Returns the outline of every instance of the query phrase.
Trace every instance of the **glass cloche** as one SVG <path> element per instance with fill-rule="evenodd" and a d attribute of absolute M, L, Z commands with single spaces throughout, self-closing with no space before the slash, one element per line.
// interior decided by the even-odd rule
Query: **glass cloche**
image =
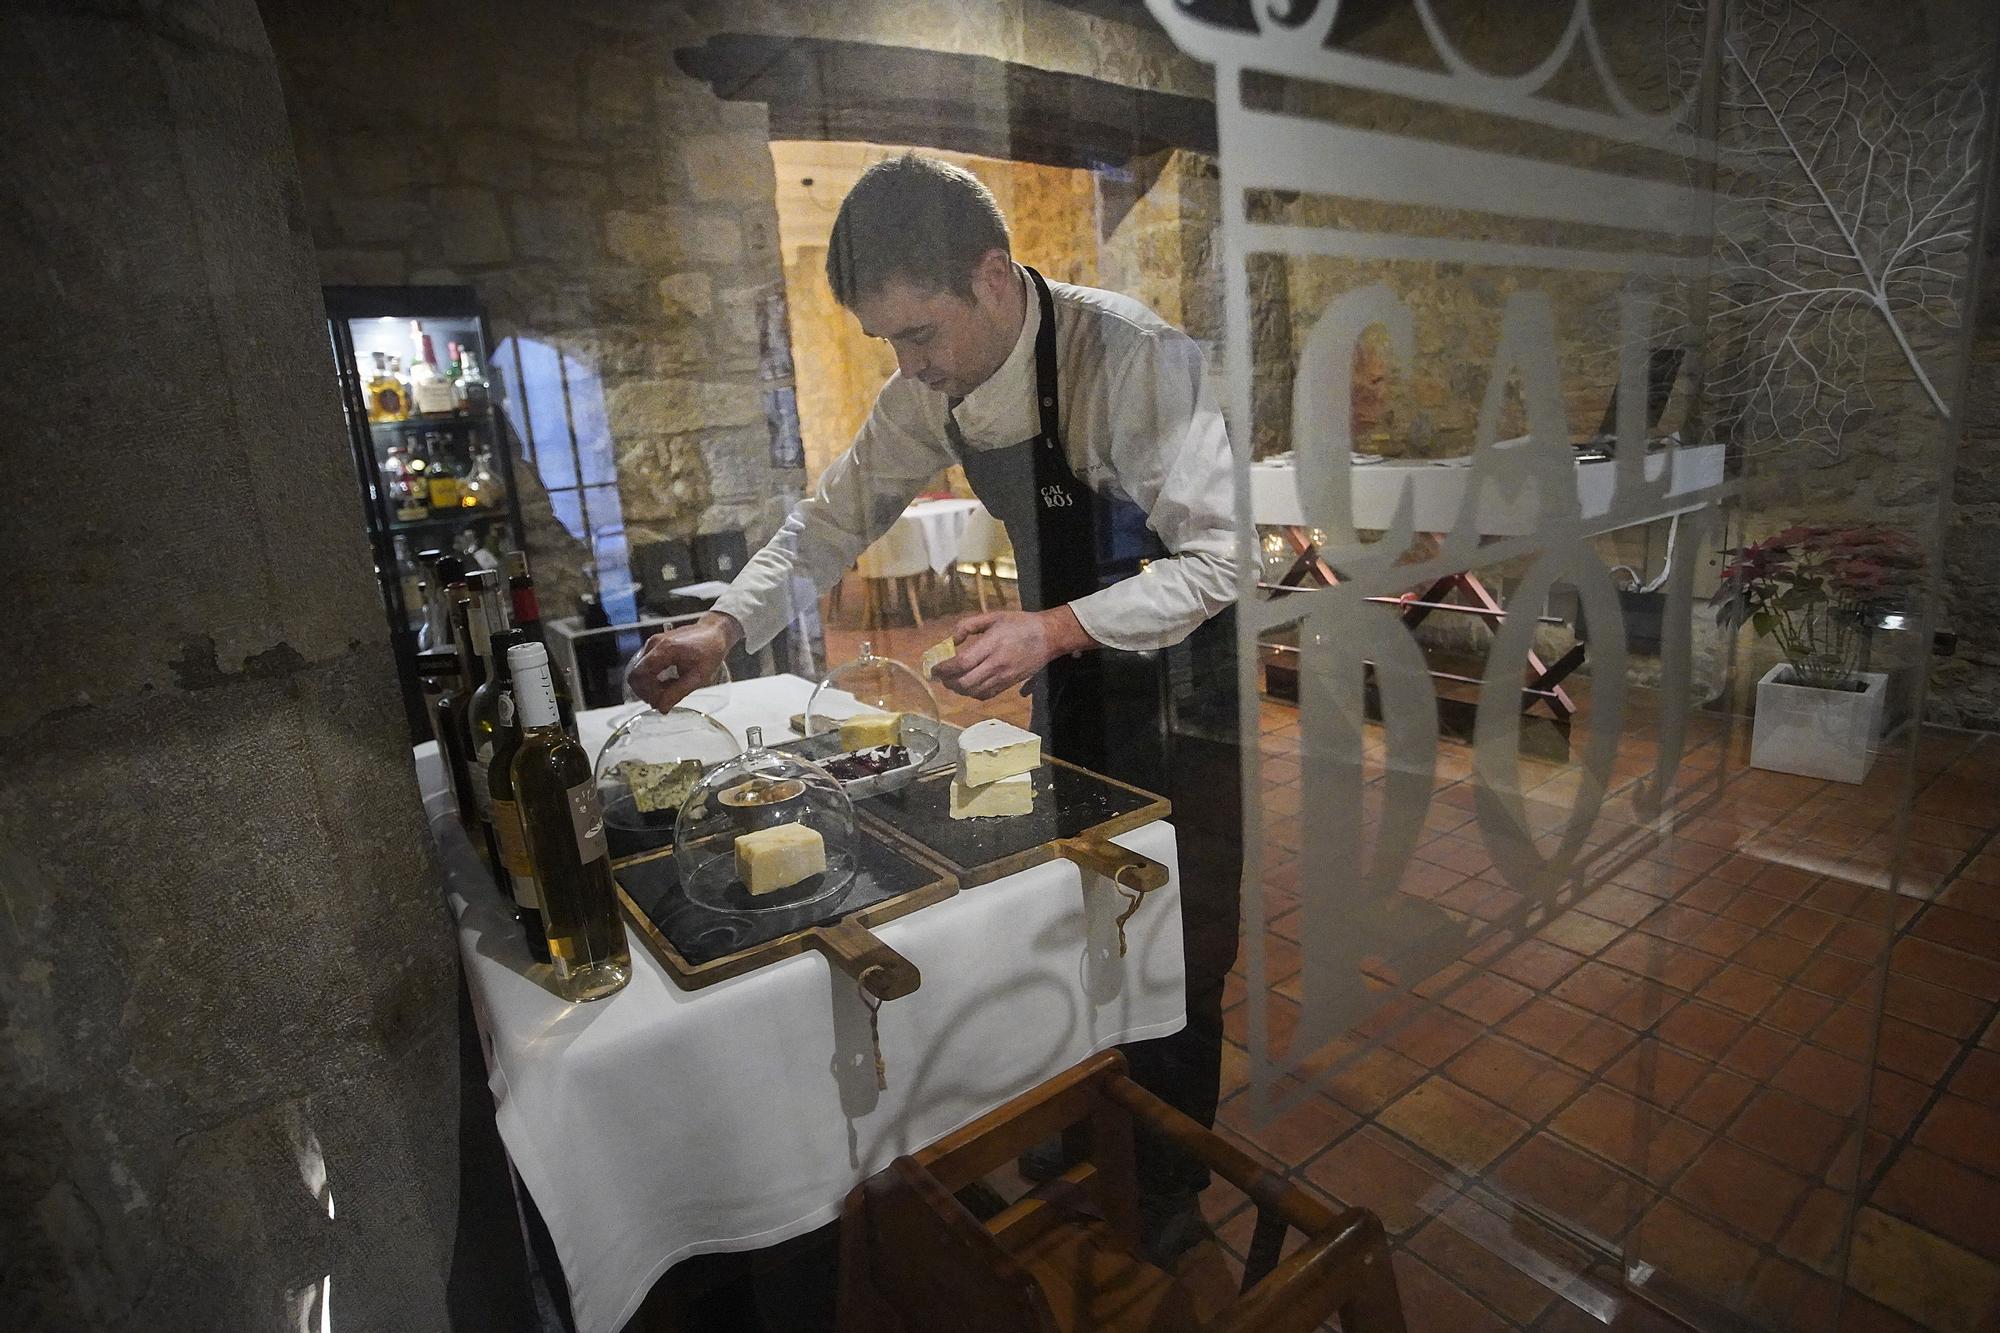
<path fill-rule="evenodd" d="M 936 694 L 922 675 L 904 663 L 874 653 L 871 642 L 863 641 L 858 657 L 831 670 L 809 698 L 803 717 L 808 752 L 856 794 L 867 795 L 905 785 L 940 754 L 943 731 Z"/>
<path fill-rule="evenodd" d="M 761 729 L 751 728 L 745 753 L 708 771 L 684 801 L 674 833 L 677 876 L 688 898 L 698 905 L 726 913 L 782 911 L 818 904 L 829 908 L 853 883 L 856 865 L 856 825 L 852 802 L 829 772 L 797 754 L 764 747 Z"/>
<path fill-rule="evenodd" d="M 617 726 L 600 751 L 595 768 L 595 781 L 604 812 L 608 848 L 614 858 L 668 846 L 685 799 L 706 772 L 739 756 L 743 748 L 725 726 L 704 711 L 682 705 L 664 713 L 644 707 Z"/>

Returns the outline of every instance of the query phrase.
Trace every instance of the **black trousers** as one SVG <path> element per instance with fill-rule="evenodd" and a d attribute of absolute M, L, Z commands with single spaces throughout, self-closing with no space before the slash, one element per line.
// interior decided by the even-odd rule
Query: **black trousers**
<path fill-rule="evenodd" d="M 1169 798 L 1178 850 L 1188 1017 L 1182 1032 L 1123 1047 L 1135 1081 L 1204 1126 L 1213 1126 L 1219 1100 L 1223 991 L 1238 950 L 1242 870 L 1241 754 L 1233 611 L 1225 611 L 1199 628 L 1185 643 L 1159 653 L 1095 653 L 1057 665 L 1036 697 L 1036 721 L 1057 756 Z M 1156 1194 L 1202 1189 L 1208 1182 L 1208 1170 L 1163 1143 L 1142 1135 L 1137 1148 L 1141 1190 Z"/>

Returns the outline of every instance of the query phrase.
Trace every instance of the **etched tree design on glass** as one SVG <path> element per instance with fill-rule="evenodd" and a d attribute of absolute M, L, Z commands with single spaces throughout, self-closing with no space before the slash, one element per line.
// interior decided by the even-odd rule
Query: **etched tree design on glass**
<path fill-rule="evenodd" d="M 1746 0 L 1734 6 L 1721 42 L 1721 91 L 1717 114 L 1717 250 L 1710 329 L 1721 355 L 1707 383 L 1717 420 L 1747 452 L 1766 453 L 1804 445 L 1837 457 L 1844 435 L 1873 408 L 1871 357 L 1898 357 L 1939 416 L 1951 415 L 1936 377 L 1945 335 L 1958 327 L 1962 279 L 1975 216 L 1983 94 L 1971 65 L 1904 95 L 1850 35 L 1795 0 Z M 1686 0 L 1676 7 L 1672 48 L 1684 86 L 1698 78 L 1705 5 Z"/>

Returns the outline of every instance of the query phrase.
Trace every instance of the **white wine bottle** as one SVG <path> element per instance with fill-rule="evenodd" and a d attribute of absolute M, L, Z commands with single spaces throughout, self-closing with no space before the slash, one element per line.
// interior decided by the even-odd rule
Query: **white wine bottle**
<path fill-rule="evenodd" d="M 541 904 L 557 992 L 569 1001 L 589 1001 L 614 993 L 630 980 L 631 962 L 610 865 L 601 806 L 587 752 L 561 728 L 546 648 L 533 642 L 510 647 L 507 654 L 521 736 L 509 769 Z"/>
<path fill-rule="evenodd" d="M 490 818 L 497 846 L 496 877 L 504 876 L 504 884 L 511 892 L 531 956 L 540 963 L 552 962 L 541 912 L 541 897 L 521 826 L 510 767 L 520 741 L 510 676 L 503 664 L 488 685 L 495 692 L 489 697 L 484 688 L 473 703 L 474 730 L 482 746 L 480 762 L 488 785 Z M 529 639 L 521 630 L 507 630 L 493 635 L 491 660 L 504 664 L 508 649 Z M 483 712 L 491 708 L 490 726 Z"/>

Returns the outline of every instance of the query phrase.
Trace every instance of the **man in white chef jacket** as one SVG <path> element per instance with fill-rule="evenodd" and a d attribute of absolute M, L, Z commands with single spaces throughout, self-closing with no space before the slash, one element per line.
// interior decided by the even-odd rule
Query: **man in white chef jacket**
<path fill-rule="evenodd" d="M 1035 724 L 1052 754 L 1170 797 L 1175 808 L 1187 957 L 1189 1021 L 1185 1032 L 1126 1048 L 1137 1080 L 1204 1124 L 1212 1124 L 1218 1095 L 1222 983 L 1235 958 L 1240 881 L 1240 766 L 1236 749 L 1234 469 L 1222 417 L 1205 389 L 1202 358 L 1194 342 L 1137 302 L 1111 292 L 1051 282 L 1013 260 L 1005 220 L 989 191 L 964 170 L 910 153 L 869 168 L 844 201 L 829 241 L 828 279 L 839 302 L 895 350 L 899 364 L 851 446 L 700 622 L 652 637 L 629 674 L 633 691 L 662 710 L 711 678 L 735 644 L 758 650 L 794 619 L 793 588 L 829 589 L 942 471 L 961 464 L 976 495 L 1007 527 L 1019 570 L 1022 606 L 961 619 L 956 654 L 934 672 L 944 686 L 979 700 L 1025 685 L 1034 692 Z M 1141 1182 L 1151 1248 L 1169 1258 L 1201 1234 L 1194 1200 L 1207 1174 L 1161 1145 L 1142 1145 Z"/>

